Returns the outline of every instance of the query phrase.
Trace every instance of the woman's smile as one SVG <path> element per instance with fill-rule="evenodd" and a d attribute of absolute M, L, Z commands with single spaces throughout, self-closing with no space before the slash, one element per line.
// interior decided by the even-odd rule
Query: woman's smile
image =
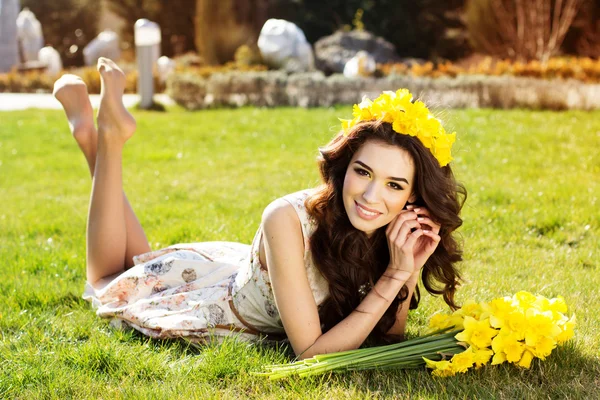
<path fill-rule="evenodd" d="M 356 208 L 357 212 L 360 217 L 366 220 L 373 220 L 380 216 L 382 213 L 376 211 L 366 207 L 356 201 L 355 200 Z"/>

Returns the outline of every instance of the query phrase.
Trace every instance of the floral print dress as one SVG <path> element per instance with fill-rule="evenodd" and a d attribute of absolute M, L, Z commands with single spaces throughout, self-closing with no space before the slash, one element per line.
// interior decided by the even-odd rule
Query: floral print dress
<path fill-rule="evenodd" d="M 103 288 L 95 288 L 87 282 L 83 297 L 95 307 L 99 316 L 112 319 L 113 324 L 129 326 L 153 338 L 169 338 L 184 337 L 197 342 L 234 333 L 244 339 L 255 340 L 263 333 L 274 339 L 284 337 L 284 330 L 275 302 L 267 269 L 261 265 L 259 258 L 259 246 L 262 236 L 262 227 L 259 228 L 251 245 L 229 242 L 210 242 L 178 244 L 134 257 L 134 266 L 111 280 Z M 282 197 L 294 207 L 301 222 L 305 248 L 304 261 L 310 286 L 318 306 L 328 297 L 328 286 L 325 279 L 314 265 L 309 247 L 308 240 L 316 227 L 315 223 L 306 211 L 304 203 L 312 188 Z"/>

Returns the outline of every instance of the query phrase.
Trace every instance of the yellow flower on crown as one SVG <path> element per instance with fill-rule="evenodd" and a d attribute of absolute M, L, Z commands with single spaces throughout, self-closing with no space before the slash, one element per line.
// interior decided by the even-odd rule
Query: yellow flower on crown
<path fill-rule="evenodd" d="M 365 98 L 360 103 L 353 106 L 353 120 L 340 119 L 345 137 L 349 130 L 360 122 L 378 120 L 392 124 L 392 129 L 397 133 L 417 137 L 424 146 L 431 151 L 441 167 L 445 166 L 452 160 L 451 149 L 456 137 L 456 133 L 447 134 L 439 119 L 435 118 L 422 101 L 413 101 L 412 95 L 408 89 L 400 89 L 395 92 L 391 91 L 384 91 L 380 96 L 373 100 Z"/>

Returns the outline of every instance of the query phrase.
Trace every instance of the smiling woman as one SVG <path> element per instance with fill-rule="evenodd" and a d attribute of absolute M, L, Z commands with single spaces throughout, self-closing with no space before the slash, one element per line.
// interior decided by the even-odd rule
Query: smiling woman
<path fill-rule="evenodd" d="M 85 85 L 77 77 L 65 76 L 55 83 L 55 95 L 64 107 L 75 139 L 86 157 L 93 180 L 87 227 L 87 281 L 85 297 L 92 302 L 100 316 L 117 320 L 155 338 L 185 337 L 196 341 L 237 332 L 245 338 L 256 339 L 263 333 L 275 338 L 287 336 L 296 354 L 303 358 L 317 354 L 358 348 L 370 334 L 379 337 L 403 334 L 409 304 L 415 308 L 419 298 L 417 284 L 420 276 L 427 291 L 442 295 L 451 307 L 458 278 L 454 265 L 462 255 L 451 233 L 463 223 L 459 217 L 464 189 L 456 183 L 448 165 L 453 135 L 446 134 L 438 120 L 433 118 L 423 103 L 412 101 L 409 91 L 387 92 L 373 102 L 365 101 L 355 107 L 353 120 L 344 122 L 343 129 L 321 152 L 319 164 L 323 182 L 319 187 L 289 194 L 267 205 L 252 245 L 228 242 L 184 243 L 153 251 L 122 189 L 121 157 L 124 144 L 133 134 L 137 125 L 122 103 L 124 74 L 111 60 L 100 58 L 98 66 L 103 86 L 96 130 Z"/>
<path fill-rule="evenodd" d="M 320 167 L 324 185 L 307 200 L 307 211 L 315 218 L 317 227 L 310 240 L 310 246 L 315 263 L 329 283 L 329 296 L 318 309 L 323 331 L 338 329 L 337 323 L 342 319 L 353 317 L 365 319 L 365 314 L 377 316 L 366 335 L 383 337 L 389 335 L 403 336 L 409 304 L 402 304 L 409 299 L 411 308 L 416 308 L 419 298 L 417 283 L 420 274 L 426 290 L 433 294 L 443 294 L 445 300 L 451 307 L 455 307 L 453 297 L 459 278 L 455 265 L 461 258 L 461 252 L 451 233 L 462 224 L 459 214 L 466 191 L 455 180 L 449 166 L 440 167 L 439 161 L 418 137 L 396 132 L 391 124 L 378 119 L 358 122 L 346 132 L 338 134 L 321 152 Z M 349 343 L 345 349 L 353 347 Z"/>

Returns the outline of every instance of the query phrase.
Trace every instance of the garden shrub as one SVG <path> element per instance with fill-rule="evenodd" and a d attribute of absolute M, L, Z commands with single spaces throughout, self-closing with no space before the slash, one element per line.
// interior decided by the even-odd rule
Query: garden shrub
<path fill-rule="evenodd" d="M 451 77 L 462 75 L 476 75 L 497 76 L 506 75 L 544 79 L 574 79 L 588 83 L 600 83 L 600 61 L 585 57 L 581 58 L 567 57 L 553 58 L 544 63 L 537 61 L 523 62 L 507 60 L 495 60 L 490 57 L 486 57 L 480 62 L 469 67 L 465 67 L 449 62 L 444 62 L 436 65 L 430 62 L 410 65 L 401 63 L 387 64 L 378 64 L 378 73 L 384 76 L 393 75 L 406 75 L 420 77 L 428 77 L 437 78 L 446 76 Z"/>

